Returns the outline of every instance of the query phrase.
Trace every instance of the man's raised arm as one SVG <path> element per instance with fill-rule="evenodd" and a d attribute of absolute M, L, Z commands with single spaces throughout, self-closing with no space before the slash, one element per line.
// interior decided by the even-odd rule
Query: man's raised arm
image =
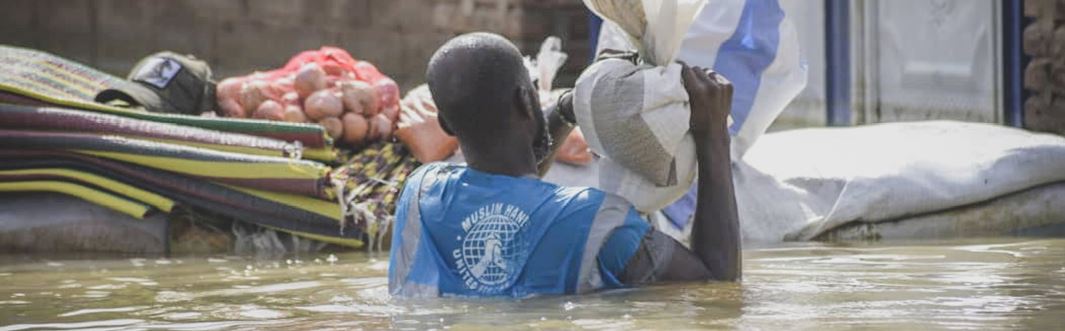
<path fill-rule="evenodd" d="M 685 65 L 682 74 L 684 85 L 689 95 L 691 114 L 690 128 L 696 143 L 698 167 L 698 194 L 690 247 L 708 269 L 713 279 L 731 281 L 741 278 L 740 236 L 738 217 L 731 171 L 730 148 L 730 138 L 727 126 L 727 118 L 730 112 L 733 87 L 724 77 L 710 70 L 697 67 L 689 67 Z"/>

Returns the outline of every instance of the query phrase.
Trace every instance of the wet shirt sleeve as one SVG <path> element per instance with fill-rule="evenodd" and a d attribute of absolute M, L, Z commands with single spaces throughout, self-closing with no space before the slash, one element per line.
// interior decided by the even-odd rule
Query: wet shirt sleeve
<path fill-rule="evenodd" d="M 411 216 L 412 208 L 418 203 L 417 192 L 420 188 L 428 170 L 435 165 L 427 164 L 415 170 L 408 178 L 397 202 L 394 217 L 393 229 L 390 253 L 390 260 L 388 273 L 390 293 L 394 295 L 399 294 L 403 286 L 407 281 L 411 269 L 420 235 L 420 219 L 410 219 L 418 217 L 417 213 Z"/>
<path fill-rule="evenodd" d="M 629 260 L 634 256 L 641 244 L 642 239 L 650 229 L 649 223 L 640 216 L 634 208 L 630 208 L 621 226 L 615 228 L 600 249 L 597 259 L 603 283 L 606 288 L 613 288 L 622 287 L 621 277 Z"/>

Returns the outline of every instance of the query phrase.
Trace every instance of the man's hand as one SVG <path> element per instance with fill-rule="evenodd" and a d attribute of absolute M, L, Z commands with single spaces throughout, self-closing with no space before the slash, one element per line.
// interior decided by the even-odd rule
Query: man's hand
<path fill-rule="evenodd" d="M 568 91 L 561 95 L 558 101 L 544 110 L 544 115 L 547 119 L 548 133 L 552 139 L 552 143 L 548 155 L 537 165 L 538 171 L 538 176 L 543 177 L 549 170 L 554 161 L 560 146 L 562 146 L 567 137 L 574 128 L 575 116 L 573 112 L 573 102 L 572 91 Z"/>
<path fill-rule="evenodd" d="M 704 141 L 725 132 L 727 128 L 727 119 L 730 112 L 733 88 L 730 82 L 721 75 L 711 70 L 696 66 L 690 67 L 682 63 L 682 77 L 685 89 L 688 93 L 691 111 L 690 128 L 697 141 Z"/>

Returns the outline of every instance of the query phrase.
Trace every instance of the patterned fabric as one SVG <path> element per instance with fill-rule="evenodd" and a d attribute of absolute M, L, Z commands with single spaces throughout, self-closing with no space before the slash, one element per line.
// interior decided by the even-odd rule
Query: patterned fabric
<path fill-rule="evenodd" d="M 369 235 L 370 248 L 379 250 L 388 249 L 383 241 L 390 230 L 398 194 L 408 175 L 420 164 L 409 152 L 405 146 L 399 143 L 387 142 L 378 142 L 341 157 L 348 161 L 333 170 L 333 179 L 342 183 L 341 196 L 344 202 L 346 218 L 344 226 L 355 226 Z"/>

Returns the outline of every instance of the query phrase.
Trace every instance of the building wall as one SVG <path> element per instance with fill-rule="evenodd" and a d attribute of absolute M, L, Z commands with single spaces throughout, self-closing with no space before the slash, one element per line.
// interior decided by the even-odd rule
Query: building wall
<path fill-rule="evenodd" d="M 1033 130 L 1065 134 L 1065 0 L 1024 0 L 1024 15 L 1033 21 L 1023 30 L 1023 52 L 1031 58 L 1024 72 L 1024 86 L 1029 95 L 1025 101 L 1024 126 Z"/>
<path fill-rule="evenodd" d="M 211 64 L 218 78 L 278 67 L 299 51 L 332 45 L 347 49 L 355 57 L 373 62 L 406 89 L 423 82 L 426 64 L 433 51 L 450 37 L 472 31 L 492 31 L 514 40 L 525 53 L 534 53 L 540 42 L 549 34 L 561 36 L 571 59 L 560 78 L 562 84 L 571 83 L 587 58 L 587 15 L 580 1 L 548 0 L 179 0 L 157 1 L 129 0 L 4 0 L 0 5 L 0 43 L 44 50 L 88 64 L 123 77 L 137 60 L 155 51 L 168 50 L 195 55 Z"/>

